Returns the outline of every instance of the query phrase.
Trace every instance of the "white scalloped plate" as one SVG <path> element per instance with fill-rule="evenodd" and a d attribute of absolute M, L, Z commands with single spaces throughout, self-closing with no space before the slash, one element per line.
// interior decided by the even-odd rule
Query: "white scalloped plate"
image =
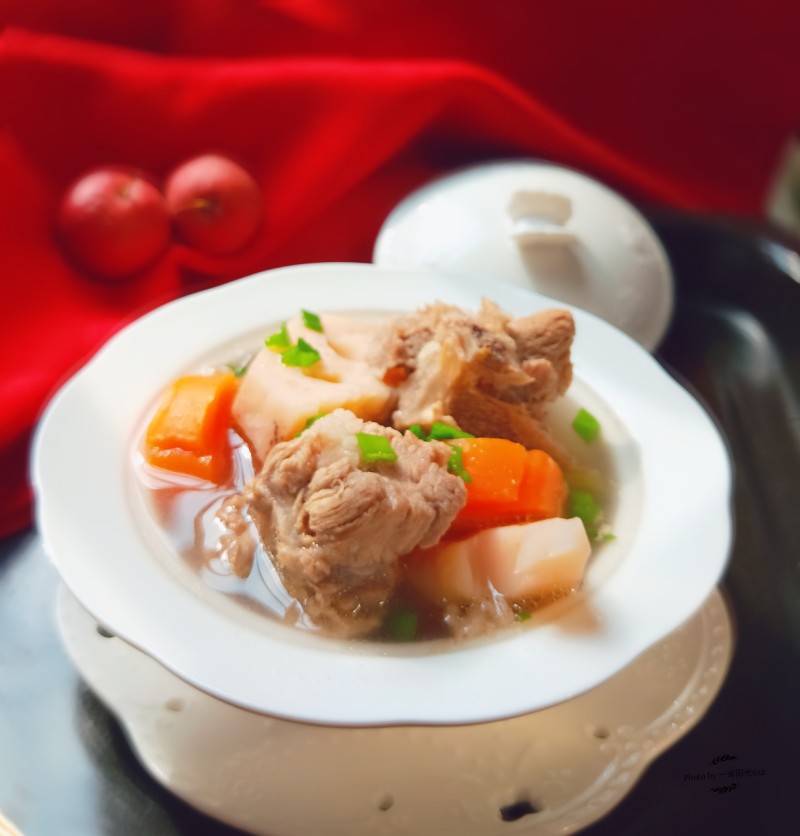
<path fill-rule="evenodd" d="M 259 335 L 300 309 L 404 311 L 438 299 L 475 310 L 484 294 L 517 316 L 551 306 L 553 301 L 510 285 L 450 280 L 437 274 L 350 264 L 319 264 L 270 271 L 171 303 L 140 319 L 115 336 L 52 400 L 37 430 L 32 461 L 38 520 L 44 545 L 66 585 L 100 622 L 195 686 L 233 704 L 278 717 L 311 722 L 348 725 L 465 724 L 524 714 L 571 698 L 603 682 L 693 615 L 719 581 L 731 543 L 730 464 L 723 441 L 704 409 L 637 343 L 599 318 L 576 309 L 575 390 L 581 401 L 604 416 L 603 431 L 619 484 L 613 526 L 618 539 L 602 547 L 589 569 L 583 591 L 568 601 L 549 606 L 529 622 L 489 639 L 454 646 L 425 643 L 399 646 L 326 640 L 270 620 L 212 589 L 165 545 L 133 486 L 132 451 L 148 410 L 169 380 Z"/>
<path fill-rule="evenodd" d="M 693 618 L 602 685 L 574 699 L 536 713 L 493 723 L 442 728 L 411 726 L 363 729 L 310 726 L 256 715 L 231 706 L 193 688 L 129 645 L 99 633 L 95 621 L 63 587 L 58 605 L 59 629 L 69 654 L 93 690 L 120 719 L 139 758 L 157 780 L 188 803 L 229 824 L 265 836 L 420 836 L 424 834 L 471 836 L 562 836 L 574 833 L 608 813 L 632 788 L 651 762 L 699 722 L 712 703 L 728 670 L 732 649 L 732 631 L 724 600 L 716 590 Z M 501 810 L 523 802 L 535 809 L 512 823 L 502 819 Z"/>

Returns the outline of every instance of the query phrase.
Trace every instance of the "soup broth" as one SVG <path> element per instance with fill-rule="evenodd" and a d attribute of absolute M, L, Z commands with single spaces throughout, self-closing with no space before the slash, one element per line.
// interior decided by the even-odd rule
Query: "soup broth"
<path fill-rule="evenodd" d="M 137 479 L 147 498 L 150 512 L 172 549 L 212 589 L 269 618 L 310 631 L 327 632 L 307 611 L 300 599 L 288 589 L 253 520 L 246 520 L 253 546 L 253 567 L 243 578 L 233 571 L 229 550 L 233 547 L 230 532 L 220 520 L 220 512 L 231 499 L 241 496 L 263 463 L 239 425 L 228 428 L 229 477 L 221 484 L 211 484 L 152 466 L 139 454 L 136 470 Z M 427 593 L 416 576 L 428 552 L 415 548 L 408 554 L 399 556 L 396 581 L 390 594 L 379 604 L 382 612 L 377 626 L 358 637 L 374 641 L 424 641 L 447 637 L 468 638 L 487 634 L 499 628 L 524 624 L 549 603 L 575 593 L 578 586 L 553 584 L 537 591 L 508 598 L 489 582 L 480 596 L 470 601 Z M 548 430 L 568 455 L 570 463 L 564 473 L 571 494 L 589 495 L 603 513 L 592 536 L 592 562 L 613 534 L 618 473 L 603 434 L 590 444 L 576 436 L 569 419 L 582 407 L 600 418 L 600 426 L 613 425 L 613 415 L 586 386 L 576 381 L 568 393 L 553 400 Z M 240 347 L 225 358 L 210 364 L 216 369 L 246 370 L 256 351 Z M 368 332 L 381 321 L 373 315 L 348 315 Z M 462 535 L 445 539 L 456 545 L 469 537 Z M 346 350 L 356 353 L 356 342 Z M 489 553 L 480 560 L 492 560 Z M 571 507 L 568 500 L 564 516 Z"/>

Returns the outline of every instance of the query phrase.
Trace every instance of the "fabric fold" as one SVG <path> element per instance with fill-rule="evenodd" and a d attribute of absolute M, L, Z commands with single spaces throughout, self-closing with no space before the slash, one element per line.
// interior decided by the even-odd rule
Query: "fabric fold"
<path fill-rule="evenodd" d="M 0 0 L 0 224 L 4 351 L 0 353 L 0 463 L 0 535 L 30 520 L 26 449 L 34 423 L 55 387 L 130 319 L 172 298 L 271 267 L 315 261 L 369 261 L 379 227 L 396 203 L 416 187 L 457 167 L 504 158 L 539 158 L 578 168 L 637 200 L 683 209 L 758 214 L 771 164 L 800 108 L 769 97 L 763 131 L 718 109 L 717 101 L 690 103 L 691 79 L 680 73 L 681 89 L 661 101 L 630 100 L 631 91 L 640 90 L 618 66 L 627 59 L 622 51 L 587 69 L 602 49 L 581 56 L 575 50 L 592 46 L 582 28 L 570 31 L 564 11 L 547 16 L 537 4 L 513 4 L 489 14 L 484 3 L 445 3 L 423 17 L 420 3 L 388 4 L 386 20 L 348 0 L 317 0 L 308 4 L 199 2 L 122 4 L 130 13 L 128 29 L 99 10 L 102 3 L 86 0 L 67 10 L 51 2 L 17 6 Z M 67 184 L 92 167 L 113 164 L 137 165 L 161 183 L 174 166 L 205 151 L 218 151 L 244 163 L 262 188 L 264 232 L 243 251 L 227 257 L 210 257 L 174 240 L 162 258 L 130 281 L 108 285 L 84 274 L 66 256 L 54 232 L 54 216 Z M 727 106 L 735 106 L 734 90 L 713 74 L 698 81 L 697 92 L 717 91 Z M 784 49 L 776 48 L 771 61 L 800 85 L 800 69 L 787 70 Z M 651 82 L 655 97 L 669 68 L 652 66 Z M 681 122 L 666 132 L 660 109 L 671 109 Z M 735 169 L 727 182 L 720 177 L 717 155 Z M 623 43 L 610 22 L 602 32 L 620 50 Z M 688 40 L 683 42 L 687 67 L 699 66 Z M 637 46 L 629 72 L 642 69 L 642 49 Z M 688 134 L 696 136 L 695 154 L 686 156 Z M 559 31 L 563 39 L 547 41 L 545 34 Z M 717 50 L 727 57 L 731 47 L 725 42 Z M 620 131 L 619 119 L 628 119 L 629 131 Z M 601 101 L 613 101 L 604 118 Z M 706 110 L 720 121 L 703 121 Z M 585 74 L 578 85 L 571 73 Z"/>

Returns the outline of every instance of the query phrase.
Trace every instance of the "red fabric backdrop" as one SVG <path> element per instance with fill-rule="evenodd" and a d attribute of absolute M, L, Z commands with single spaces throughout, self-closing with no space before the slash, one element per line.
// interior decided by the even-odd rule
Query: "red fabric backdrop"
<path fill-rule="evenodd" d="M 456 166 L 503 157 L 537 156 L 580 168 L 639 201 L 692 210 L 758 215 L 782 147 L 800 121 L 800 5 L 791 2 L 678 0 L 660 5 L 633 0 L 560 4 L 535 0 L 382 0 L 139 0 L 109 3 L 102 0 L 0 0 L 0 278 L 3 294 L 0 363 L 0 535 L 26 526 L 32 509 L 26 469 L 31 430 L 53 390 L 127 320 L 169 298 L 276 265 L 325 260 L 369 261 L 376 233 L 390 209 L 412 188 Z M 85 278 L 66 261 L 52 234 L 54 210 L 67 183 L 92 165 L 132 163 L 161 176 L 187 157 L 206 150 L 219 150 L 245 160 L 262 186 L 266 221 L 263 236 L 233 258 L 208 258 L 177 244 L 152 269 L 123 286 L 110 287 Z"/>

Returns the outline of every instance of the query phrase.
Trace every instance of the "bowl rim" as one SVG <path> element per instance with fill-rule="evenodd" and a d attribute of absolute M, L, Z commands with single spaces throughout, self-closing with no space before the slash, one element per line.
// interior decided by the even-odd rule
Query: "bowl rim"
<path fill-rule="evenodd" d="M 607 679 L 695 614 L 722 576 L 732 542 L 732 476 L 727 447 L 707 410 L 634 340 L 596 316 L 521 288 L 485 281 L 455 279 L 434 271 L 384 268 L 369 264 L 321 263 L 272 269 L 176 300 L 144 315 L 120 331 L 56 393 L 44 412 L 34 435 L 31 472 L 42 544 L 65 584 L 101 624 L 199 689 L 243 708 L 291 720 L 332 725 L 455 724 L 489 721 L 531 712 L 570 699 Z M 201 364 L 210 350 L 306 309 L 329 311 L 412 309 L 437 299 L 474 310 L 485 296 L 516 316 L 552 306 L 571 309 L 578 329 L 572 353 L 576 371 L 612 407 L 635 440 L 643 477 L 642 516 L 627 557 L 609 578 L 541 624 L 509 632 L 496 640 L 467 642 L 441 653 L 323 639 L 277 624 L 230 617 L 230 605 L 176 563 L 159 559 L 132 509 L 128 480 L 123 478 L 134 436 L 155 396 L 175 376 Z M 80 473 L 80 491 L 64 474 Z M 664 506 L 676 513 L 665 520 Z"/>

